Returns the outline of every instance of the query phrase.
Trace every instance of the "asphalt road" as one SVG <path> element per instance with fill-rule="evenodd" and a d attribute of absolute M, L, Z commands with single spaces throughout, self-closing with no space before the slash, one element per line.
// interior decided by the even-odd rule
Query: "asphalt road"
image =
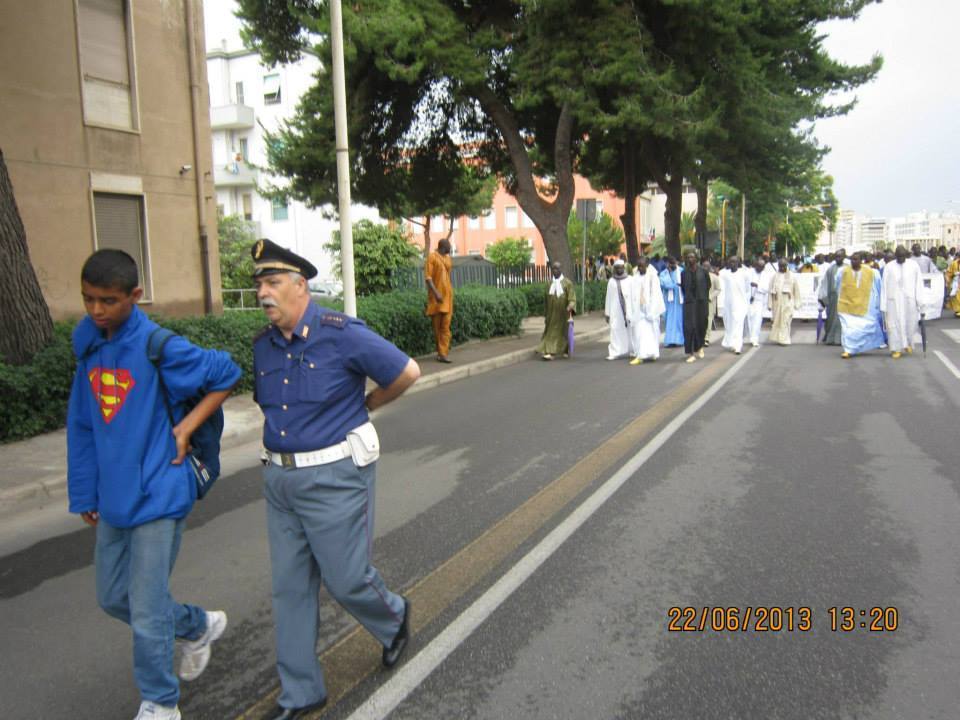
<path fill-rule="evenodd" d="M 574 360 L 549 364 L 531 361 L 402 399 L 375 417 L 386 453 L 379 467 L 375 560 L 390 586 L 414 597 L 415 637 L 408 660 L 391 674 L 378 669 L 378 651 L 330 601 L 324 602 L 321 647 L 334 704 L 326 717 L 380 717 L 366 702 L 377 689 L 400 718 L 957 718 L 960 690 L 955 680 L 960 652 L 960 504 L 956 474 L 959 378 L 934 354 L 895 361 L 880 353 L 843 362 L 838 349 L 812 346 L 813 325 L 796 323 L 794 347 L 750 349 L 739 359 L 713 348 L 706 361 L 687 365 L 677 350 L 667 350 L 659 363 L 637 367 L 603 361 L 605 345 L 584 345 Z M 9 717 L 130 718 L 137 709 L 127 629 L 99 612 L 93 596 L 92 532 L 48 515 L 33 523 L 29 514 L 15 519 L 22 532 L 0 534 L 0 694 Z M 235 450 L 224 464 L 236 469 L 191 516 L 173 583 L 176 597 L 229 611 L 230 626 L 203 678 L 183 688 L 184 718 L 257 718 L 275 689 L 264 512 L 252 446 Z M 932 324 L 930 343 L 960 367 L 959 323 L 951 318 Z M 831 630 L 831 608 L 854 607 L 851 631 Z M 733 630 L 732 607 L 752 611 L 747 630 Z M 534 556 L 537 563 L 507 591 L 497 590 Z M 553 540 L 573 519 L 583 523 L 564 541 Z M 670 620 L 695 629 L 671 633 Z M 684 408 L 704 403 L 686 419 Z M 889 629 L 869 631 L 871 621 Z"/>

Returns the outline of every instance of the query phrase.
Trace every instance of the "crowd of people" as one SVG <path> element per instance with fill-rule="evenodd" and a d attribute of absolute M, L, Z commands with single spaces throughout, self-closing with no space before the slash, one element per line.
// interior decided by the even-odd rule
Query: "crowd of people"
<path fill-rule="evenodd" d="M 922 317 L 923 275 L 943 274 L 945 305 L 960 318 L 960 254 L 943 246 L 925 251 L 916 244 L 909 251 L 903 246 L 880 252 L 857 252 L 848 257 L 845 250 L 808 257 L 778 257 L 775 252 L 758 255 L 747 265 L 738 258 L 699 257 L 694 251 L 686 253 L 682 265 L 672 256 L 641 257 L 633 268 L 623 255 L 590 263 L 592 277 L 608 281 L 604 314 L 611 329 L 606 360 L 629 359 L 632 366 L 659 359 L 661 346 L 683 348 L 688 364 L 704 358 L 710 331 L 721 316 L 723 327 L 722 346 L 739 356 L 745 343 L 758 347 L 764 315 L 769 312 L 771 320 L 769 342 L 784 346 L 790 345 L 793 314 L 801 305 L 799 274 L 816 273 L 821 279 L 817 293 L 823 328 L 818 327 L 818 342 L 841 346 L 844 359 L 886 346 L 895 360 L 912 351 Z M 539 350 L 547 361 L 567 352 L 567 329 L 576 304 L 574 287 L 562 274 L 559 263 L 552 264 L 554 280 L 547 292 L 546 328 Z"/>

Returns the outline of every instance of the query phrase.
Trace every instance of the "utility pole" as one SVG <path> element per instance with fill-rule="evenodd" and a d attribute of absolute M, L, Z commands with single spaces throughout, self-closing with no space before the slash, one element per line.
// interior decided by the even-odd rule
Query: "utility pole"
<path fill-rule="evenodd" d="M 356 318 L 356 299 L 352 229 L 350 214 L 351 204 L 344 63 L 342 9 L 341 0 L 331 0 L 330 5 L 334 95 L 335 109 L 335 132 L 338 190 L 338 207 L 340 219 L 341 254 L 341 267 L 343 283 L 344 313 Z"/>
<path fill-rule="evenodd" d="M 746 214 L 746 195 L 745 192 L 742 196 L 741 209 L 741 221 L 739 245 L 739 255 L 741 259 L 745 258 L 745 236 Z"/>

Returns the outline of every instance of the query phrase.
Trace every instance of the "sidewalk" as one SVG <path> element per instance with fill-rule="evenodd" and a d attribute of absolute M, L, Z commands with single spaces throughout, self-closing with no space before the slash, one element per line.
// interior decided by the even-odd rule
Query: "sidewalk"
<path fill-rule="evenodd" d="M 0 514 L 23 502 L 49 499 L 64 494 L 66 486 L 66 430 L 59 430 L 22 441 L 0 445 L 0 467 L 8 468 L 0 476 Z M 543 329 L 543 317 L 534 317 L 523 320 L 520 335 L 471 342 L 452 348 L 450 357 L 454 364 L 447 365 L 436 362 L 433 355 L 417 358 L 421 368 L 421 378 L 407 393 L 417 392 L 533 358 L 533 353 Z M 258 438 L 262 427 L 262 417 L 249 392 L 229 398 L 224 405 L 225 425 L 222 446 L 224 451 Z M 576 339 L 580 342 L 604 337 L 608 331 L 602 314 L 596 312 L 576 318 Z"/>

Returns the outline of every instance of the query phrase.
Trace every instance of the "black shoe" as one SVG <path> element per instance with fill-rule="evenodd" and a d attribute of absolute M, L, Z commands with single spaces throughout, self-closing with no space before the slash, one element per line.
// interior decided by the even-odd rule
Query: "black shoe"
<path fill-rule="evenodd" d="M 383 649 L 382 661 L 383 665 L 388 668 L 392 668 L 399 660 L 408 644 L 409 638 L 409 620 L 411 608 L 411 602 L 404 596 L 404 616 L 399 629 L 391 645 Z"/>
<path fill-rule="evenodd" d="M 271 714 L 267 716 L 267 720 L 292 720 L 303 717 L 309 713 L 323 708 L 327 703 L 327 698 L 316 703 L 306 706 L 298 708 L 285 708 L 278 705 Z"/>

